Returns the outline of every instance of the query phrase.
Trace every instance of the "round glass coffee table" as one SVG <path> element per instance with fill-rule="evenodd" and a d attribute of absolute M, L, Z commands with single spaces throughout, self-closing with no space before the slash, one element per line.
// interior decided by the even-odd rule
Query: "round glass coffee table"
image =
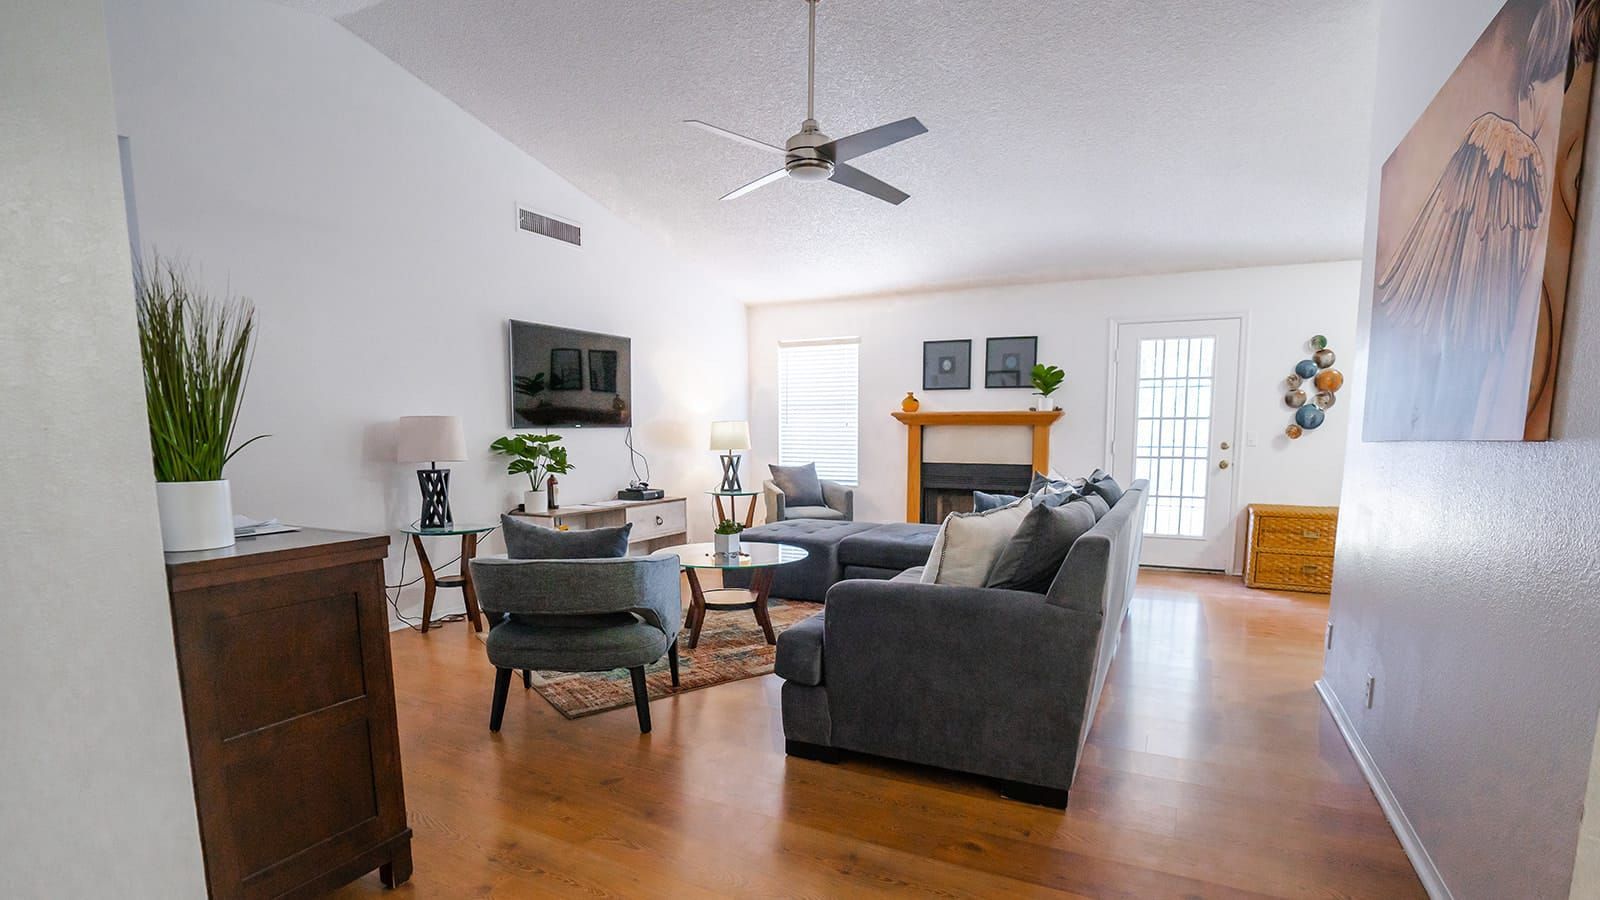
<path fill-rule="evenodd" d="M 776 644 L 767 605 L 777 567 L 805 559 L 809 553 L 803 548 L 787 544 L 759 543 L 745 543 L 738 557 L 724 557 L 715 553 L 712 543 L 698 543 L 666 548 L 656 552 L 677 554 L 688 579 L 692 595 L 688 624 L 690 629 L 689 649 L 697 646 L 706 611 L 753 610 L 768 644 Z M 715 569 L 723 572 L 749 570 L 753 575 L 751 588 L 717 588 L 705 591 L 700 584 L 698 571 Z M 720 595 L 739 595 L 739 600 L 721 600 Z M 708 600 L 707 594 L 720 596 L 715 600 Z"/>

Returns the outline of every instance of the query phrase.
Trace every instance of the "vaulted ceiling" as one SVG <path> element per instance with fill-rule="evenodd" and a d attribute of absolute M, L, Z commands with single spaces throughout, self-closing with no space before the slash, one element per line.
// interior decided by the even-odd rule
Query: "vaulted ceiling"
<path fill-rule="evenodd" d="M 724 276 L 750 302 L 889 292 L 980 283 L 1118 275 L 1351 258 L 1361 255 L 1377 0 L 967 0 L 822 0 L 818 13 L 817 119 L 835 138 L 912 114 L 930 133 L 856 160 L 860 168 L 912 194 L 898 208 L 829 183 L 780 182 L 731 202 L 716 198 L 776 167 L 771 157 L 680 123 L 699 118 L 779 145 L 797 130 L 805 112 L 806 14 L 803 0 L 282 0 L 336 20 L 598 200 Z"/>

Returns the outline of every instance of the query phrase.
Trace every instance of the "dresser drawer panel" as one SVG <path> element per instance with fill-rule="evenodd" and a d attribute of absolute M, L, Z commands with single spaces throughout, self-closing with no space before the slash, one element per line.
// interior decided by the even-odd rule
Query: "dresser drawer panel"
<path fill-rule="evenodd" d="M 1254 527 L 1256 549 L 1270 551 L 1286 551 L 1296 553 L 1333 554 L 1335 546 L 1335 532 L 1336 520 L 1331 518 L 1272 516 L 1259 516 Z"/>
<path fill-rule="evenodd" d="M 686 532 L 686 504 L 682 501 L 670 502 L 627 507 L 626 512 L 627 520 L 633 524 L 633 529 L 630 534 L 630 542 L 637 542 L 662 536 Z"/>
<path fill-rule="evenodd" d="M 1265 551 L 1255 553 L 1251 574 L 1251 586 L 1323 593 L 1331 592 L 1333 561 L 1332 556 L 1313 556 Z"/>

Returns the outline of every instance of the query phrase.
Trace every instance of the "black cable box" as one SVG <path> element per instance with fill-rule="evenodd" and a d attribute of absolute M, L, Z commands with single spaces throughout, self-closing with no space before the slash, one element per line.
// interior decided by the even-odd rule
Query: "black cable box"
<path fill-rule="evenodd" d="M 639 501 L 656 500 L 664 498 L 664 490 L 653 488 L 628 488 L 617 491 L 617 499 L 627 501 Z"/>

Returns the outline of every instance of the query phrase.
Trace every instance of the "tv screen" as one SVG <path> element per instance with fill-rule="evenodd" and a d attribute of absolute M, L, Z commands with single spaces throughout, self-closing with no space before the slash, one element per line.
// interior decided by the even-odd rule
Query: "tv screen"
<path fill-rule="evenodd" d="M 509 328 L 510 428 L 519 429 L 565 426 L 631 426 L 631 342 L 629 338 L 512 320 Z"/>

